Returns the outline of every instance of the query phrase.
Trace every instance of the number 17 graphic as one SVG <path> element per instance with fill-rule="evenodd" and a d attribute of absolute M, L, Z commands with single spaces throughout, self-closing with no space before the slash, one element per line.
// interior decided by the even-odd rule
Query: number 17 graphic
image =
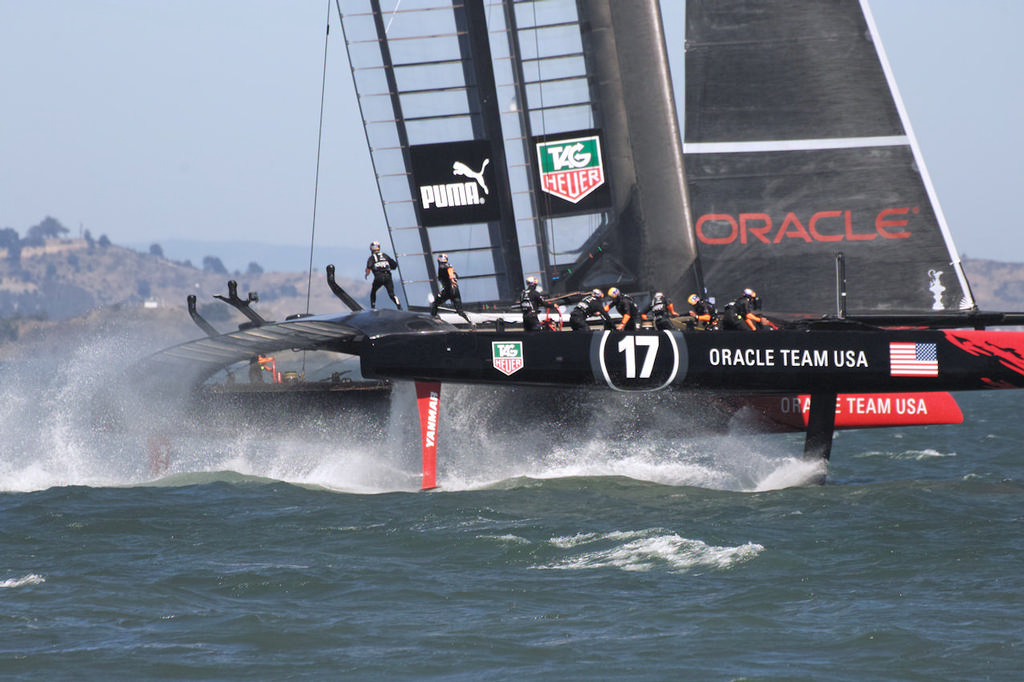
<path fill-rule="evenodd" d="M 626 372 L 626 378 L 630 379 L 637 378 L 646 379 L 651 377 L 660 341 L 659 336 L 625 336 L 618 344 L 618 351 L 625 354 Z M 639 376 L 637 376 L 637 346 L 647 346 Z"/>

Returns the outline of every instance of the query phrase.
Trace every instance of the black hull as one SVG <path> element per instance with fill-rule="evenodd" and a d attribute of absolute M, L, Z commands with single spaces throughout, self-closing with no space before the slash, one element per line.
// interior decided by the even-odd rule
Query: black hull
<path fill-rule="evenodd" d="M 647 330 L 633 332 L 533 333 L 452 332 L 431 334 L 394 334 L 366 340 L 361 356 L 363 376 L 501 385 L 596 386 L 623 391 L 652 391 L 666 388 L 760 394 L 795 393 L 848 393 L 953 391 L 1024 387 L 1024 332 L 905 330 L 882 330 L 853 325 L 847 328 L 742 332 L 658 332 Z M 902 367 L 899 359 L 908 352 L 920 354 Z M 504 349 L 519 361 L 511 363 L 501 357 Z"/>

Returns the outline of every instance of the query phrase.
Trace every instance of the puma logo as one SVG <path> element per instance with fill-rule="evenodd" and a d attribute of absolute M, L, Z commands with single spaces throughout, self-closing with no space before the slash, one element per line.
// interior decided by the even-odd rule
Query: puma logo
<path fill-rule="evenodd" d="M 485 194 L 489 194 L 489 190 L 484 180 L 483 175 L 484 171 L 489 163 L 491 159 L 485 159 L 479 172 L 474 171 L 464 163 L 457 161 L 453 163 L 452 171 L 454 175 L 461 175 L 475 180 L 483 190 Z"/>

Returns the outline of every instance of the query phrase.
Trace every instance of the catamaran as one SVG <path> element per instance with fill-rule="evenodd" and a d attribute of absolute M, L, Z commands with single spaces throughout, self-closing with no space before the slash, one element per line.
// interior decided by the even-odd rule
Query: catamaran
<path fill-rule="evenodd" d="M 255 320 L 226 335 L 204 327 L 207 337 L 161 351 L 139 366 L 143 374 L 194 388 L 222 368 L 288 348 L 357 355 L 365 378 L 415 381 L 421 409 L 424 488 L 435 487 L 440 385 L 447 382 L 638 392 L 677 391 L 761 411 L 767 427 L 806 429 L 805 455 L 828 459 L 835 428 L 958 422 L 963 418 L 949 391 L 1024 387 L 1024 333 L 990 328 L 1024 324 L 1022 314 L 979 311 L 904 110 L 866 0 L 686 1 L 685 36 L 665 36 L 662 8 L 656 0 L 404 0 L 336 0 L 368 144 L 407 309 L 365 311 L 328 277 L 348 313 L 298 316 L 280 323 Z M 516 327 L 510 309 L 528 276 L 537 277 L 549 298 L 614 286 L 643 302 L 658 290 L 679 303 L 695 293 L 724 301 L 751 287 L 758 291 L 779 330 L 754 332 L 712 332 L 684 328 L 527 333 Z M 425 314 L 438 291 L 433 264 L 441 252 L 456 266 L 463 303 L 481 325 L 472 330 Z M 683 118 L 679 118 L 671 70 L 683 62 Z"/>

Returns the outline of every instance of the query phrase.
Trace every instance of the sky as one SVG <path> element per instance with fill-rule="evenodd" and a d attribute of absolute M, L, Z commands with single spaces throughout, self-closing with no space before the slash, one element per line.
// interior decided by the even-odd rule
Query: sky
<path fill-rule="evenodd" d="M 0 0 L 0 228 L 11 227 L 22 233 L 52 215 L 79 237 L 84 230 L 123 245 L 159 243 L 175 239 L 260 243 L 321 248 L 365 245 L 371 238 L 387 239 L 340 28 L 331 0 Z M 1024 2 L 1016 0 L 872 0 L 871 9 L 922 154 L 960 254 L 970 257 L 1024 263 L 1024 230 L 1020 229 L 1016 199 L 1024 190 L 1024 91 L 1022 87 Z M 669 44 L 682 28 L 682 2 L 662 0 Z M 326 26 L 330 15 L 322 137 L 320 127 Z"/>

